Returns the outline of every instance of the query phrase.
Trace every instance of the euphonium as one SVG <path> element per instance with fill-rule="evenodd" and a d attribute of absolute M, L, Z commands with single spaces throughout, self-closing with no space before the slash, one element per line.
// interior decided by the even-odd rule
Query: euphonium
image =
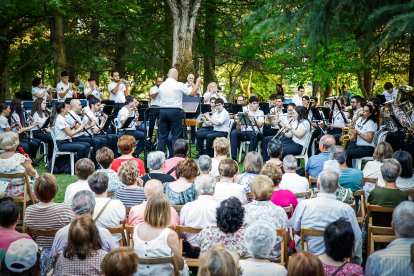
<path fill-rule="evenodd" d="M 386 117 L 385 114 L 388 113 L 391 115 L 394 115 L 393 109 L 392 105 L 393 105 L 394 100 L 390 100 L 392 101 L 388 101 L 383 104 L 384 105 L 381 109 L 381 113 L 387 129 L 387 131 L 392 132 L 398 131 L 398 129 L 394 121 L 391 117 Z"/>

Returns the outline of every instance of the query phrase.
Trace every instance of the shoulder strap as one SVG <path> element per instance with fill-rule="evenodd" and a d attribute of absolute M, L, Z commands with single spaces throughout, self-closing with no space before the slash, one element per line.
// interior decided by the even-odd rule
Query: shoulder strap
<path fill-rule="evenodd" d="M 171 174 L 175 169 L 176 166 L 174 166 L 171 170 L 167 172 L 168 175 L 172 175 Z"/>
<path fill-rule="evenodd" d="M 100 212 L 94 220 L 94 223 L 96 223 L 96 222 L 105 209 L 112 199 L 109 199 L 106 204 L 105 204 Z"/>
<path fill-rule="evenodd" d="M 346 262 L 341 265 L 331 276 L 335 276 L 341 269 L 349 263 L 347 260 Z"/>

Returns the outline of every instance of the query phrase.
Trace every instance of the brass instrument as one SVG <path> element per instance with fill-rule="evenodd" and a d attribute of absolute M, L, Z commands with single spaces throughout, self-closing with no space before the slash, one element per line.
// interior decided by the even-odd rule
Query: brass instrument
<path fill-rule="evenodd" d="M 383 120 L 385 124 L 387 131 L 392 132 L 398 131 L 398 129 L 393 119 L 389 116 L 386 117 L 385 114 L 394 115 L 395 117 L 394 109 L 393 111 L 393 106 L 394 100 L 390 100 L 392 101 L 388 101 L 383 104 L 383 107 L 381 107 L 381 113 L 383 117 Z"/>
<path fill-rule="evenodd" d="M 344 127 L 342 130 L 341 136 L 340 136 L 339 140 L 341 144 L 341 145 L 345 150 L 348 148 L 351 136 L 350 134 L 350 130 L 355 128 L 356 121 L 360 118 L 361 114 L 362 111 L 359 111 L 356 115 L 353 121 L 351 122 L 351 126 L 349 127 Z"/>
<path fill-rule="evenodd" d="M 282 138 L 283 134 L 283 132 L 287 130 L 287 127 L 285 126 L 286 127 L 282 127 L 271 140 L 275 139 L 280 135 L 279 141 Z M 291 118 L 288 123 L 289 124 L 293 122 L 294 118 Z"/>
<path fill-rule="evenodd" d="M 203 124 L 208 122 L 208 120 L 206 120 L 205 114 L 202 114 L 200 121 L 198 122 L 196 126 L 198 128 L 196 129 L 201 129 L 203 126 Z M 211 110 L 213 111 L 208 113 L 209 115 L 210 116 L 211 116 L 218 111 L 214 110 Z M 235 121 L 237 117 L 238 118 L 236 115 L 235 119 Z"/>
<path fill-rule="evenodd" d="M 134 81 L 130 81 L 124 80 L 123 83 L 124 84 L 128 86 L 132 86 L 136 83 Z"/>

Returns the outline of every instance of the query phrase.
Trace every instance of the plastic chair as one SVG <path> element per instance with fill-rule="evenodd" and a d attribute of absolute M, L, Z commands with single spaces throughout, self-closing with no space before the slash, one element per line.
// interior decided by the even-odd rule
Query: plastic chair
<path fill-rule="evenodd" d="M 383 142 L 385 141 L 388 133 L 388 131 L 378 130 L 374 135 L 374 136 L 373 140 L 375 148 L 378 144 L 378 143 Z M 361 158 L 353 159 L 352 161 L 353 167 L 358 169 L 361 170 L 363 160 L 368 161 L 372 161 L 374 160 L 373 157 L 363 157 Z"/>
<path fill-rule="evenodd" d="M 309 146 L 313 133 L 313 131 L 312 131 L 308 133 L 305 139 L 305 140 L 302 151 L 300 155 L 295 156 L 296 159 L 304 159 L 305 163 L 305 168 L 309 158 L 308 155 L 308 150 Z"/>
<path fill-rule="evenodd" d="M 57 147 L 55 135 L 54 131 L 54 127 L 52 127 L 50 133 L 51 134 L 55 150 L 53 152 L 51 167 L 51 174 L 53 174 L 53 170 L 56 158 L 59 155 L 70 155 L 71 174 L 72 177 L 74 175 L 75 161 L 74 163 L 75 157 L 75 152 L 65 152 L 59 151 L 58 147 Z"/>

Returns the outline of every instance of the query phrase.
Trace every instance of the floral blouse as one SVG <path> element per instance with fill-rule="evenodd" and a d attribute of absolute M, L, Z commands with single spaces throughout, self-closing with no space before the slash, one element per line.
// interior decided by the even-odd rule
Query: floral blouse
<path fill-rule="evenodd" d="M 245 233 L 246 229 L 242 228 L 235 232 L 236 233 L 231 233 L 227 234 L 223 232 L 216 226 L 207 226 L 200 232 L 196 239 L 197 242 L 199 243 L 201 252 L 207 251 L 217 243 L 221 243 L 231 252 L 237 253 L 241 257 L 248 255 L 247 248 L 245 244 Z"/>
<path fill-rule="evenodd" d="M 170 204 L 173 205 L 185 205 L 186 203 L 194 201 L 196 198 L 195 184 L 193 182 L 191 185 L 188 189 L 184 191 L 178 192 L 173 191 L 169 186 L 170 182 L 165 182 L 167 183 L 163 183 L 163 188 L 164 192 L 170 199 Z"/>
<path fill-rule="evenodd" d="M 340 270 L 334 275 L 339 276 L 362 276 L 364 275 L 363 270 L 364 269 L 360 266 L 352 263 L 349 263 Z M 331 276 L 339 267 L 323 264 L 324 269 L 325 271 L 325 275 L 327 276 Z"/>
<path fill-rule="evenodd" d="M 245 172 L 241 178 L 240 179 L 238 183 L 239 184 L 243 186 L 245 190 L 246 194 L 251 192 L 250 187 L 250 183 L 258 174 L 251 173 Z"/>
<path fill-rule="evenodd" d="M 111 192 L 123 188 L 127 186 L 121 182 L 118 175 L 114 170 L 110 169 L 98 169 L 97 172 L 102 172 L 106 173 L 109 179 L 108 190 L 106 191 Z M 114 196 L 108 196 L 108 198 L 115 199 L 117 198 Z"/>
<path fill-rule="evenodd" d="M 284 226 L 288 229 L 288 224 L 289 222 L 288 217 L 285 211 L 282 207 L 276 205 L 270 201 L 258 201 L 256 200 L 244 206 L 245 210 L 244 227 L 248 227 L 257 220 L 265 220 L 270 222 L 275 225 L 275 229 L 279 229 Z M 284 238 L 277 236 L 275 245 L 270 254 L 269 259 L 272 261 L 281 260 L 281 244 Z"/>

